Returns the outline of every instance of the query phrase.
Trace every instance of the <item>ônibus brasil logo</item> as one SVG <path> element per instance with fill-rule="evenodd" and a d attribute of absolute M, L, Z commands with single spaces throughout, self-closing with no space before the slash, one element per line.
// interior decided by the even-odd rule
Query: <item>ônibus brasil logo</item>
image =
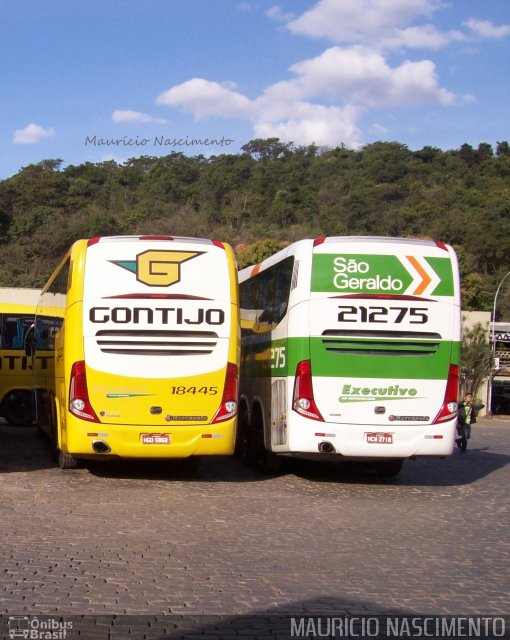
<path fill-rule="evenodd" d="M 135 260 L 111 260 L 112 263 L 135 274 L 138 281 L 149 286 L 169 286 L 179 282 L 181 278 L 181 264 L 202 254 L 204 252 L 190 251 L 168 250 L 148 250 L 137 255 Z"/>
<path fill-rule="evenodd" d="M 8 617 L 8 636 L 10 640 L 18 639 L 29 640 L 66 640 L 68 632 L 73 629 L 73 624 L 71 621 L 67 622 L 59 618 L 34 616 L 30 615 L 17 615 Z"/>

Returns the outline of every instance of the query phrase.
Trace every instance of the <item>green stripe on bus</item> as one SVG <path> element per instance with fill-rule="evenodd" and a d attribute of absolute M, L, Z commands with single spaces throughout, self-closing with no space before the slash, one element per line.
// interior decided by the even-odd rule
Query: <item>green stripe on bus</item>
<path fill-rule="evenodd" d="M 387 340 L 383 346 L 374 342 L 371 348 L 364 343 L 357 345 L 355 340 L 347 345 L 340 343 L 336 345 L 321 338 L 312 338 L 310 344 L 311 350 L 312 372 L 314 376 L 374 378 L 387 379 L 395 378 L 440 380 L 447 378 L 449 367 L 452 361 L 452 344 L 448 341 L 435 342 L 433 347 L 428 347 L 429 353 L 423 351 L 427 349 L 427 343 L 423 342 L 419 347 L 408 347 L 395 341 L 390 345 Z"/>
<path fill-rule="evenodd" d="M 447 258 L 440 258 L 428 257 L 426 260 L 441 280 L 432 293 L 433 296 L 454 296 L 454 286 L 452 266 L 451 261 Z"/>
<path fill-rule="evenodd" d="M 298 363 L 302 360 L 311 358 L 313 376 L 336 377 L 355 377 L 371 379 L 413 379 L 446 380 L 451 362 L 458 365 L 460 360 L 460 342 L 435 341 L 432 348 L 431 343 L 424 342 L 416 347 L 417 353 L 402 355 L 402 349 L 410 350 L 403 344 L 396 341 L 386 341 L 383 348 L 374 343 L 371 348 L 365 341 L 351 341 L 348 350 L 327 350 L 327 346 L 331 347 L 333 343 L 330 339 L 321 337 L 304 338 L 300 337 L 271 341 L 268 334 L 247 348 L 243 347 L 242 362 L 242 375 L 261 377 L 282 377 L 294 375 Z M 429 354 L 423 352 L 433 348 L 434 353 Z"/>

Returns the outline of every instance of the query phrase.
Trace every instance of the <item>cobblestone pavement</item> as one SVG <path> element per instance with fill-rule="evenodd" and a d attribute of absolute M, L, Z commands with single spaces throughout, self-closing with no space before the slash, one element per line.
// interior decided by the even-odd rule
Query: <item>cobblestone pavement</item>
<path fill-rule="evenodd" d="M 98 463 L 73 471 L 58 470 L 51 462 L 47 444 L 34 428 L 0 427 L 0 612 L 4 616 L 44 615 L 83 616 L 82 623 L 100 625 L 101 615 L 144 614 L 156 620 L 165 615 L 332 614 L 509 615 L 509 557 L 510 420 L 487 418 L 476 425 L 467 455 L 456 451 L 450 459 L 407 461 L 398 479 L 383 481 L 374 476 L 330 466 L 294 461 L 278 477 L 261 476 L 231 458 L 205 459 L 199 472 L 187 475 L 172 469 L 171 463 Z"/>

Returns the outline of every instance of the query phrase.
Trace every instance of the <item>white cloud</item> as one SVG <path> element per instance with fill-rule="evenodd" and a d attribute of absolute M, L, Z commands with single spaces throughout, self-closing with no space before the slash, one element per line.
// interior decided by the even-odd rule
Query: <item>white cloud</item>
<path fill-rule="evenodd" d="M 433 62 L 426 60 L 415 62 L 406 61 L 396 67 L 390 67 L 381 53 L 366 47 L 352 47 L 348 48 L 332 47 L 316 57 L 293 65 L 291 69 L 298 77 L 293 84 L 298 87 L 303 96 L 317 96 L 328 94 L 341 99 L 348 104 L 371 107 L 400 106 L 431 103 L 452 104 L 455 99 L 453 94 L 439 87 Z"/>
<path fill-rule="evenodd" d="M 283 109 L 279 109 L 273 115 L 270 108 L 266 107 L 258 120 L 254 124 L 255 135 L 262 138 L 277 137 L 285 141 L 292 141 L 302 145 L 313 144 L 321 146 L 337 146 L 344 144 L 349 147 L 358 147 L 360 143 L 360 131 L 357 124 L 360 113 L 359 109 L 351 106 L 341 107 L 332 106 L 330 107 L 302 102 L 288 104 L 286 109 L 287 115 L 283 118 Z"/>
<path fill-rule="evenodd" d="M 234 117 L 252 121 L 256 137 L 276 137 L 299 144 L 338 145 L 343 143 L 355 147 L 359 145 L 360 135 L 358 122 L 365 109 L 433 104 L 450 105 L 457 101 L 455 95 L 439 86 L 433 61 L 427 60 L 415 62 L 406 61 L 395 67 L 390 67 L 381 52 L 364 47 L 332 47 L 316 57 L 294 64 L 290 69 L 295 76 L 291 79 L 270 85 L 260 96 L 251 99 L 227 85 L 196 78 L 173 87 L 157 97 L 157 103 L 180 108 L 198 118 L 215 117 Z"/>
<path fill-rule="evenodd" d="M 166 124 L 168 121 L 164 119 L 155 118 L 147 114 L 131 110 L 115 110 L 112 115 L 113 121 L 118 123 L 123 122 L 151 123 Z"/>
<path fill-rule="evenodd" d="M 231 89 L 227 85 L 196 78 L 171 88 L 157 98 L 158 104 L 177 106 L 199 118 L 212 117 L 235 117 L 252 121 L 255 135 L 259 137 L 279 137 L 284 140 L 304 144 L 336 145 L 343 143 L 356 147 L 359 143 L 359 131 L 356 124 L 360 111 L 356 106 L 328 106 L 313 104 L 302 99 L 305 92 L 295 82 L 281 83 L 269 88 L 264 94 L 253 100 Z"/>
<path fill-rule="evenodd" d="M 462 23 L 477 35 L 486 38 L 499 38 L 507 36 L 510 34 L 510 25 L 495 26 L 490 21 L 486 21 L 471 19 Z"/>
<path fill-rule="evenodd" d="M 356 0 L 320 0 L 312 8 L 296 18 L 288 22 L 287 26 L 293 33 L 320 38 L 328 38 L 339 43 L 372 44 L 377 41 L 384 48 L 393 48 L 402 46 L 415 47 L 428 47 L 437 48 L 448 41 L 448 35 L 440 34 L 431 24 L 418 27 L 410 25 L 417 19 L 423 17 L 428 18 L 441 7 L 441 0 Z"/>
<path fill-rule="evenodd" d="M 13 144 L 34 144 L 44 139 L 55 135 L 54 129 L 50 128 L 44 128 L 38 125 L 31 123 L 23 129 L 15 130 L 13 136 Z"/>
<path fill-rule="evenodd" d="M 432 25 L 424 25 L 422 26 L 410 27 L 403 29 L 395 29 L 381 41 L 381 48 L 390 49 L 395 49 L 403 47 L 411 49 L 424 49 L 437 50 L 447 45 L 450 41 L 464 39 L 463 35 L 456 31 L 442 32 Z"/>
<path fill-rule="evenodd" d="M 288 22 L 294 18 L 294 14 L 290 13 L 285 13 L 279 6 L 275 5 L 268 9 L 265 13 L 266 16 L 276 21 L 284 22 Z"/>
<path fill-rule="evenodd" d="M 276 4 L 264 13 L 274 20 L 285 21 L 287 28 L 295 34 L 333 40 L 338 44 L 325 50 L 319 55 L 293 64 L 289 69 L 289 77 L 265 88 L 261 95 L 250 98 L 239 91 L 235 84 L 196 78 L 170 88 L 157 98 L 156 104 L 179 108 L 199 119 L 213 117 L 238 118 L 251 121 L 256 137 L 276 137 L 299 144 L 337 145 L 342 143 L 355 147 L 359 145 L 361 136 L 359 125 L 362 114 L 375 109 L 394 109 L 434 104 L 444 106 L 469 103 L 475 99 L 470 95 L 458 96 L 440 85 L 435 63 L 430 59 L 407 60 L 401 57 L 404 49 L 436 51 L 452 43 L 468 40 L 467 32 L 458 30 L 442 31 L 430 22 L 435 13 L 446 6 L 445 0 L 318 0 L 309 10 L 296 17 L 286 13 Z M 508 27 L 495 27 L 490 23 L 471 20 L 463 25 L 476 33 L 494 37 L 504 35 Z"/>
<path fill-rule="evenodd" d="M 226 86 L 200 78 L 194 78 L 164 92 L 156 99 L 157 105 L 178 106 L 186 112 L 192 112 L 197 119 L 216 116 L 229 117 L 250 117 L 252 110 L 252 102 L 245 96 L 232 90 L 231 85 Z"/>

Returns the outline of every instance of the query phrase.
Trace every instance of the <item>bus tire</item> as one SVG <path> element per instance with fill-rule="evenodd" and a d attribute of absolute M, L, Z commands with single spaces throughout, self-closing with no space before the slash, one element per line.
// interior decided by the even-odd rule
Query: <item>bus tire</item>
<path fill-rule="evenodd" d="M 242 405 L 239 412 L 237 423 L 236 438 L 234 456 L 243 463 L 248 463 L 248 441 L 249 427 L 247 407 Z"/>
<path fill-rule="evenodd" d="M 397 476 L 400 472 L 402 468 L 404 460 L 400 459 L 401 460 L 395 460 L 385 461 L 379 462 L 375 464 L 375 470 L 378 476 L 385 478 L 393 478 Z"/>
<path fill-rule="evenodd" d="M 10 393 L 4 400 L 2 404 L 2 414 L 9 425 L 16 426 L 30 426 L 33 422 L 35 418 L 35 413 L 34 398 L 32 392 L 25 390 L 18 390 Z"/>
<path fill-rule="evenodd" d="M 79 464 L 78 460 L 67 453 L 59 449 L 58 458 L 58 467 L 61 469 L 74 469 L 78 468 Z"/>
<path fill-rule="evenodd" d="M 261 473 L 268 475 L 275 475 L 281 470 L 281 457 L 272 452 L 267 450 L 264 443 L 264 431 L 262 415 L 259 407 L 254 414 L 254 418 L 251 433 L 254 436 L 253 441 L 253 458 L 256 466 Z"/>

